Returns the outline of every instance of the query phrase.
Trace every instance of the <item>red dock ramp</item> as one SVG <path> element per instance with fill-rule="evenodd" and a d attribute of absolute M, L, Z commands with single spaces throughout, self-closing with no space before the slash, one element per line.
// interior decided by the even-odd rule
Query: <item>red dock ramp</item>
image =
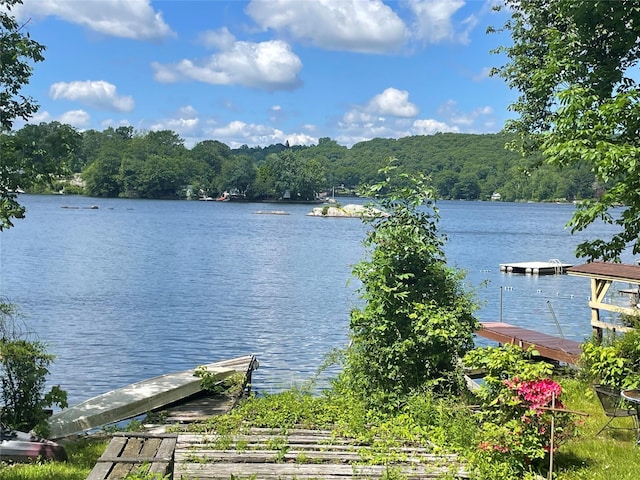
<path fill-rule="evenodd" d="M 540 357 L 548 359 L 575 365 L 578 361 L 581 354 L 580 342 L 565 339 L 504 323 L 498 322 L 481 322 L 482 328 L 475 333 L 485 338 L 504 344 L 509 343 L 520 347 L 526 351 L 532 344 L 539 353 Z"/>

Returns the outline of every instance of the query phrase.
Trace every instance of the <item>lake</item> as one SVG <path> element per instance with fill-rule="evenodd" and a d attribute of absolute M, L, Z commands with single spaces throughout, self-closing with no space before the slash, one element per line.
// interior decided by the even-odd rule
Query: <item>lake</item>
<path fill-rule="evenodd" d="M 27 219 L 15 221 L 15 227 L 0 234 L 0 295 L 18 306 L 28 327 L 57 357 L 51 369 L 51 382 L 67 390 L 71 404 L 135 381 L 239 355 L 256 354 L 261 367 L 254 375 L 254 391 L 275 391 L 311 379 L 329 349 L 346 346 L 350 309 L 359 302 L 350 268 L 366 254 L 361 243 L 367 228 L 357 219 L 308 217 L 311 205 L 299 205 L 109 199 L 81 197 L 21 195 L 20 200 L 27 208 Z M 500 263 L 559 259 L 565 263 L 583 263 L 574 258 L 575 247 L 586 235 L 572 236 L 565 226 L 574 209 L 573 205 L 439 201 L 441 231 L 448 239 L 445 249 L 449 263 L 467 271 L 466 283 L 483 304 L 477 315 L 482 321 L 502 321 L 577 340 L 590 336 L 589 281 L 581 277 L 516 275 L 499 272 Z M 611 226 L 597 225 L 588 237 L 611 235 Z M 288 216 L 255 213 L 283 209 Z M 361 199 L 341 199 L 343 204 Z"/>

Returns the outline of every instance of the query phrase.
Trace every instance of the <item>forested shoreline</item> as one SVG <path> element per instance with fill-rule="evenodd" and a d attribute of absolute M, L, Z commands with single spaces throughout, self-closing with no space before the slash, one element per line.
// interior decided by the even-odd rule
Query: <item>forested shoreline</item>
<path fill-rule="evenodd" d="M 80 132 L 68 125 L 53 122 L 27 125 L 17 131 L 1 135 L 6 154 L 13 156 L 17 164 L 25 161 L 66 167 L 68 176 L 49 186 L 33 186 L 29 191 L 52 191 L 101 197 L 150 198 L 182 198 L 217 197 L 226 192 L 247 200 L 312 200 L 321 192 L 349 193 L 361 185 L 379 181 L 379 170 L 389 157 L 395 157 L 399 166 L 409 173 L 420 172 L 430 176 L 440 199 L 489 200 L 495 192 L 502 201 L 571 201 L 595 197 L 606 186 L 598 184 L 587 165 L 574 165 L 562 168 L 542 162 L 541 156 L 526 158 L 504 146 L 514 138 L 505 133 L 487 134 L 439 133 L 434 135 L 405 137 L 400 139 L 378 138 L 358 143 L 348 148 L 329 138 L 321 138 L 316 146 L 271 145 L 266 147 L 243 147 L 234 149 L 217 140 L 205 140 L 188 149 L 177 133 L 170 130 L 139 132 L 130 126 Z"/>

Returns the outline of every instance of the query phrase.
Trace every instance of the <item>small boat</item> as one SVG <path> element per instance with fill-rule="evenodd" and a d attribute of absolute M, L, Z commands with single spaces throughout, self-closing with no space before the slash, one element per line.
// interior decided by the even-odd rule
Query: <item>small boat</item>
<path fill-rule="evenodd" d="M 58 439 L 109 424 L 129 419 L 177 402 L 192 396 L 202 391 L 201 378 L 195 376 L 195 368 L 179 372 L 167 374 L 142 381 L 105 393 L 52 415 L 48 420 L 50 431 L 49 439 Z M 259 366 L 256 358 L 253 354 L 200 366 L 205 368 L 221 381 L 235 373 L 241 373 L 247 378 Z"/>
<path fill-rule="evenodd" d="M 30 432 L 28 433 L 10 429 L 3 424 L 0 424 L 0 462 L 14 462 L 19 463 L 30 462 L 40 459 L 65 461 L 68 458 L 64 447 L 56 443 L 38 436 Z"/>

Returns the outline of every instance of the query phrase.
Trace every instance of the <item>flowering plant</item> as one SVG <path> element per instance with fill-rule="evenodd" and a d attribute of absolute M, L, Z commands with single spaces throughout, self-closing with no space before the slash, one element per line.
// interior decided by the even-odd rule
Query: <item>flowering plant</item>
<path fill-rule="evenodd" d="M 516 351 L 514 347 L 505 346 L 499 349 L 494 347 L 479 349 L 473 354 L 464 358 L 468 366 L 485 369 L 487 373 L 483 387 L 479 395 L 482 402 L 481 424 L 477 443 L 480 455 L 487 455 L 497 461 L 510 463 L 515 469 L 519 468 L 523 472 L 535 466 L 560 444 L 575 434 L 577 424 L 573 414 L 566 410 L 561 398 L 562 390 L 560 384 L 550 378 L 552 367 L 542 362 L 533 363 L 526 358 L 527 352 Z"/>

